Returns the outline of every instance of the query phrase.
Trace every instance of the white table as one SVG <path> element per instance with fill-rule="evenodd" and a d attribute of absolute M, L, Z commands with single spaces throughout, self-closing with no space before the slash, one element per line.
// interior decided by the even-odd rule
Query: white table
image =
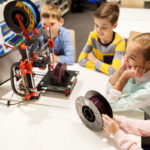
<path fill-rule="evenodd" d="M 108 136 L 104 131 L 96 133 L 93 132 L 87 128 L 83 124 L 79 118 L 74 110 L 70 110 L 57 108 L 39 106 L 30 104 L 26 105 L 14 106 L 8 108 L 4 106 L 4 107 L 0 106 L 1 113 L 0 114 L 0 121 L 1 119 L 0 128 L 1 128 L 0 133 L 0 149 L 5 150 L 63 150 L 100 150 L 98 149 L 105 150 L 115 150 L 117 149 L 111 137 Z M 132 138 L 139 140 L 140 144 L 140 139 L 135 136 L 129 136 Z"/>
<path fill-rule="evenodd" d="M 118 22 L 118 25 L 115 30 L 116 32 L 126 39 L 129 37 L 130 31 L 135 31 L 144 33 L 145 32 L 150 32 L 150 17 L 148 17 L 150 14 L 150 9 L 146 9 L 130 8 L 120 8 L 120 14 Z"/>
<path fill-rule="evenodd" d="M 77 64 L 72 65 L 74 66 L 68 66 L 68 69 L 75 70 L 79 71 L 79 75 L 77 77 L 77 82 L 70 96 L 68 97 L 66 97 L 64 93 L 58 93 L 49 91 L 43 92 L 41 92 L 41 96 L 39 100 L 35 101 L 34 102 L 34 103 L 44 105 L 62 107 L 66 108 L 70 108 L 74 105 L 71 104 L 74 103 L 77 97 L 80 96 L 85 96 L 86 92 L 90 90 L 94 90 L 98 91 L 102 94 L 104 95 L 105 93 L 106 81 L 107 83 L 108 76 L 105 75 L 101 73 L 94 71 L 81 67 Z M 12 91 L 10 85 L 10 83 L 9 82 L 4 85 L 6 88 L 1 89 L 1 86 L 0 89 L 0 95 L 4 95 L 2 97 L 6 98 L 10 98 L 13 92 Z M 19 99 L 21 98 L 15 95 L 11 98 L 14 99 Z M 6 92 L 3 91 L 6 90 Z M 3 92 L 5 93 L 2 93 Z"/>
<path fill-rule="evenodd" d="M 138 20 L 142 21 L 145 20 L 143 21 L 148 20 L 150 21 L 150 17 L 148 17 L 150 14 L 150 9 L 142 8 L 144 9 L 140 8 L 120 8 L 120 11 L 119 20 Z"/>
<path fill-rule="evenodd" d="M 29 103 L 13 106 L 8 107 L 0 105 L 0 121 L 1 119 L 0 128 L 0 148 L 3 150 L 51 150 L 49 149 L 56 150 L 84 150 L 82 149 L 91 150 L 116 150 L 117 148 L 113 141 L 111 137 L 103 131 L 97 133 L 90 130 L 82 123 L 77 114 L 75 108 L 75 99 L 79 96 L 84 96 L 87 91 L 92 89 L 101 92 L 103 95 L 104 93 L 108 76 L 94 71 L 83 68 L 76 64 L 68 68 L 81 71 L 78 76 L 78 81 L 69 97 L 64 97 L 63 93 L 47 92 L 42 95 L 39 100 L 33 101 L 29 101 Z M 8 81 L 5 85 L 0 86 L 0 95 L 5 98 L 10 98 L 12 92 Z M 138 116 L 142 113 L 129 113 L 130 117 L 134 117 L 139 118 L 144 116 Z M 129 136 L 135 139 L 140 145 L 141 141 L 141 138 L 136 136 Z M 20 99 L 13 95 L 13 99 Z"/>

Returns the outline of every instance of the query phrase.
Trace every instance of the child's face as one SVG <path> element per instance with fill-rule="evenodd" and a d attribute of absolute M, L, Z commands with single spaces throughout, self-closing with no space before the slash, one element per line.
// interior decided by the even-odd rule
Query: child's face
<path fill-rule="evenodd" d="M 55 18 L 49 17 L 51 18 L 43 18 L 41 19 L 43 28 L 45 25 L 51 25 L 52 27 L 52 34 L 53 38 L 57 37 L 59 33 L 59 29 L 62 24 L 63 26 L 63 21 L 62 17 L 60 21 L 59 21 Z M 48 27 L 47 30 L 48 36 L 50 36 L 49 29 Z"/>
<path fill-rule="evenodd" d="M 94 26 L 97 33 L 100 39 L 106 41 L 108 38 L 109 40 L 111 36 L 112 38 L 112 34 L 113 30 L 117 25 L 117 23 L 116 23 L 113 25 L 111 24 L 107 18 L 98 18 L 94 17 Z"/>
<path fill-rule="evenodd" d="M 131 41 L 128 45 L 126 50 L 125 57 L 125 62 L 128 68 L 137 67 L 144 67 L 146 69 L 150 68 L 149 67 L 148 63 L 144 61 L 143 53 L 142 51 L 142 47 L 139 43 Z"/>

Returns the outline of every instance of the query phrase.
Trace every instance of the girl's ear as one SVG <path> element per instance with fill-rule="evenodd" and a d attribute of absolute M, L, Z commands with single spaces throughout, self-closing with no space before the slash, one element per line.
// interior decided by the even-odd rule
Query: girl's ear
<path fill-rule="evenodd" d="M 146 68 L 150 69 L 150 61 L 147 61 L 145 65 L 146 65 Z"/>
<path fill-rule="evenodd" d="M 60 20 L 60 25 L 63 25 L 64 23 L 64 19 L 62 17 Z"/>

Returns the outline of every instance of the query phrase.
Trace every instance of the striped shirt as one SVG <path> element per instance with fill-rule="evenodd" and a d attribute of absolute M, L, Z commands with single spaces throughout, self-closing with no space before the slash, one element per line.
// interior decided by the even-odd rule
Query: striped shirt
<path fill-rule="evenodd" d="M 100 71 L 108 75 L 111 75 L 117 70 L 121 63 L 121 59 L 124 54 L 125 50 L 125 40 L 118 34 L 114 32 L 114 37 L 111 43 L 106 45 L 102 44 L 99 40 L 98 35 L 96 31 L 92 31 L 90 34 L 86 44 L 81 53 L 78 60 L 80 65 L 87 68 L 94 70 Z M 94 55 L 99 61 L 95 64 L 87 59 L 87 57 L 90 52 L 92 52 Z"/>

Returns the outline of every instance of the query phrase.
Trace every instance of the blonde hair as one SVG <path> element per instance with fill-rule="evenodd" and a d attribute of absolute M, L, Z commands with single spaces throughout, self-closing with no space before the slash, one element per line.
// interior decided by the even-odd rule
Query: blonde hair
<path fill-rule="evenodd" d="M 53 4 L 48 4 L 44 6 L 43 5 L 41 12 L 41 17 L 46 18 L 50 18 L 51 17 L 57 19 L 59 22 L 62 17 L 61 9 L 55 5 Z"/>
<path fill-rule="evenodd" d="M 147 61 L 149 61 L 150 59 L 150 33 L 145 33 L 141 34 L 135 37 L 133 40 L 134 41 L 140 44 L 142 48 L 144 60 Z"/>
<path fill-rule="evenodd" d="M 93 15 L 94 17 L 99 18 L 108 18 L 110 23 L 113 25 L 118 21 L 119 13 L 120 12 L 119 9 L 118 5 L 115 3 L 109 2 L 105 3 L 107 2 L 103 3 L 102 6 L 101 4 L 99 8 L 97 8 Z"/>

